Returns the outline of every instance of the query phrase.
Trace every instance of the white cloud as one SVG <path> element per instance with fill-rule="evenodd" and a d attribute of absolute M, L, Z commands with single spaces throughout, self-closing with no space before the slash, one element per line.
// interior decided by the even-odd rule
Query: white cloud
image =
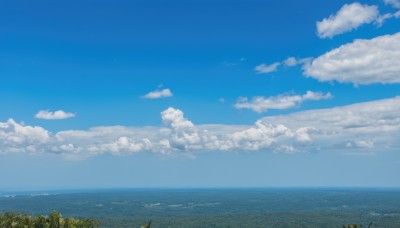
<path fill-rule="evenodd" d="M 289 67 L 293 67 L 298 65 L 301 64 L 301 65 L 310 63 L 312 60 L 312 58 L 303 58 L 299 59 L 294 57 L 288 57 L 287 59 L 282 62 L 285 66 Z"/>
<path fill-rule="evenodd" d="M 173 95 L 171 91 L 167 88 L 168 89 L 157 90 L 150 92 L 143 96 L 142 97 L 142 98 L 147 99 L 155 99 L 168 97 L 172 97 Z"/>
<path fill-rule="evenodd" d="M 386 84 L 400 82 L 400 33 L 391 35 L 380 36 L 370 40 L 358 39 L 351 43 L 343 45 L 316 58 L 311 63 L 304 66 L 304 75 L 315 78 L 321 81 L 336 81 L 344 83 L 365 84 L 379 83 Z"/>
<path fill-rule="evenodd" d="M 181 110 L 169 108 L 161 113 L 163 125 L 159 127 L 129 127 L 121 126 L 97 127 L 86 130 L 71 130 L 52 133 L 41 127 L 20 124 L 11 119 L 6 122 L 0 122 L 0 152 L 4 154 L 11 153 L 43 154 L 50 153 L 58 154 L 67 158 L 75 157 L 82 158 L 107 153 L 114 155 L 123 155 L 139 153 L 178 154 L 192 155 L 198 152 L 261 151 L 280 153 L 318 152 L 332 152 L 342 154 L 370 155 L 378 152 L 397 151 L 400 146 L 400 97 L 386 99 L 327 109 L 305 111 L 286 115 L 272 116 L 260 119 L 253 125 L 196 125 L 186 118 Z M 318 97 L 309 95 L 311 99 Z"/>
<path fill-rule="evenodd" d="M 298 64 L 298 60 L 297 59 L 293 57 L 288 57 L 290 58 L 287 58 L 284 62 L 285 65 L 290 67 L 295 66 Z"/>
<path fill-rule="evenodd" d="M 258 96 L 251 99 L 240 97 L 234 107 L 238 109 L 249 109 L 256 112 L 260 113 L 268 111 L 270 109 L 286 109 L 294 107 L 305 101 L 310 100 L 314 100 L 329 99 L 333 96 L 329 93 L 324 94 L 321 92 L 317 92 L 307 91 L 307 93 L 303 95 L 281 95 L 273 97 L 266 97 Z"/>
<path fill-rule="evenodd" d="M 262 121 L 257 121 L 254 127 L 251 127 L 245 130 L 232 133 L 230 137 L 231 142 L 235 148 L 240 148 L 240 150 L 247 150 L 252 151 L 270 147 L 275 143 L 276 143 L 278 139 L 282 137 L 286 137 L 290 138 L 293 134 L 290 129 L 281 124 L 277 125 L 267 124 L 260 122 Z"/>
<path fill-rule="evenodd" d="M 379 16 L 378 6 L 363 5 L 356 1 L 355 3 L 343 5 L 341 9 L 334 15 L 332 15 L 316 23 L 318 36 L 321 38 L 331 38 L 336 35 L 351 31 L 355 29 L 364 24 L 375 22 L 375 21 Z"/>
<path fill-rule="evenodd" d="M 400 9 L 400 0 L 384 0 L 385 3 L 390 5 L 394 7 L 395 8 L 396 8 Z"/>
<path fill-rule="evenodd" d="M 323 148 L 330 150 L 347 151 L 351 148 L 355 150 L 367 150 L 373 152 L 393 150 L 397 150 L 400 145 L 400 141 L 396 140 L 400 137 L 400 116 L 397 114 L 400 113 L 400 97 L 356 104 L 347 106 L 328 109 L 306 111 L 284 116 L 267 117 L 261 120 L 264 122 L 284 123 L 290 129 L 298 129 L 301 127 L 311 127 L 313 130 L 307 134 L 313 142 L 318 144 L 317 148 L 314 143 L 314 149 Z"/>
<path fill-rule="evenodd" d="M 171 107 L 161 113 L 161 118 L 164 124 L 168 128 L 163 130 L 170 136 L 168 140 L 164 139 L 168 146 L 172 147 L 178 150 L 187 150 L 194 147 L 195 148 L 199 146 L 198 144 L 201 142 L 201 139 L 197 129 L 192 122 L 184 118 L 184 114 L 181 110 L 175 109 Z"/>
<path fill-rule="evenodd" d="M 262 64 L 261 64 L 255 67 L 255 70 L 257 74 L 269 73 L 277 71 L 277 69 L 281 64 L 280 62 L 276 62 L 270 65 Z"/>
<path fill-rule="evenodd" d="M 376 20 L 376 23 L 379 27 L 383 25 L 383 24 L 386 20 L 391 18 L 396 16 L 394 15 L 396 14 L 386 13 L 388 14 L 380 15 L 379 16 Z"/>
<path fill-rule="evenodd" d="M 391 13 L 387 13 L 383 15 L 380 15 L 377 19 L 376 23 L 379 27 L 380 26 L 388 19 L 393 18 L 400 18 L 400 10 L 396 11 L 398 12 Z M 385 3 L 392 6 L 393 7 L 397 9 L 400 9 L 400 0 L 384 0 Z"/>
<path fill-rule="evenodd" d="M 10 119 L 6 122 L 0 122 L 0 153 L 13 152 L 21 152 L 34 153 L 43 149 L 51 140 L 51 136 L 49 132 L 41 127 L 33 126 L 26 126 L 22 124 L 16 122 L 12 119 Z"/>
<path fill-rule="evenodd" d="M 73 113 L 64 112 L 63 110 L 59 110 L 54 112 L 52 112 L 48 110 L 42 110 L 35 114 L 35 117 L 39 119 L 54 120 L 65 119 L 75 117 L 75 114 Z"/>
<path fill-rule="evenodd" d="M 270 65 L 262 64 L 259 65 L 255 67 L 255 70 L 257 74 L 269 73 L 277 71 L 280 66 L 283 65 L 287 67 L 293 67 L 298 65 L 302 65 L 309 64 L 312 60 L 312 58 L 301 58 L 289 57 L 285 60 L 280 62 L 276 62 Z"/>
<path fill-rule="evenodd" d="M 161 118 L 163 122 L 166 126 L 170 127 L 173 129 L 178 129 L 176 130 L 183 129 L 190 129 L 194 127 L 193 123 L 188 120 L 184 118 L 184 115 L 182 111 L 177 109 L 171 108 L 171 107 L 166 110 L 162 112 L 161 113 Z"/>

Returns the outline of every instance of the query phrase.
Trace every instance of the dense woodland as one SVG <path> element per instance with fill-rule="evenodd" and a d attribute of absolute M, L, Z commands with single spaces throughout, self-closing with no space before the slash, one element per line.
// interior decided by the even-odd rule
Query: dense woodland
<path fill-rule="evenodd" d="M 271 190 L 255 189 L 253 190 L 137 190 L 89 193 L 74 193 L 47 195 L 18 195 L 11 197 L 0 197 L 1 227 L 24 227 L 51 227 L 50 223 L 58 220 L 50 218 L 59 216 L 60 227 L 99 227 L 138 228 L 145 225 L 152 219 L 151 228 L 254 228 L 287 228 L 321 227 L 330 228 L 352 228 L 357 227 L 368 228 L 369 222 L 373 222 L 370 228 L 380 227 L 391 228 L 400 228 L 400 195 L 398 191 L 358 190 Z M 27 221 L 32 225 L 17 226 L 15 221 Z M 5 211 L 24 212 L 20 214 L 10 213 Z M 39 226 L 37 221 L 48 224 Z M 60 211 L 59 215 L 52 211 Z M 347 224 L 358 224 L 358 226 Z"/>

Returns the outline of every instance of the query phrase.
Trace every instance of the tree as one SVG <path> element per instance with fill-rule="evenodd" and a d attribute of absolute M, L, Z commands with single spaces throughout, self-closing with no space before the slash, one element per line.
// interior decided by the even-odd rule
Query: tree
<path fill-rule="evenodd" d="M 99 225 L 97 221 L 88 219 L 63 218 L 59 212 L 55 211 L 46 216 L 39 215 L 35 218 L 32 216 L 25 214 L 20 214 L 9 212 L 5 212 L 4 214 L 0 214 L 0 227 L 3 228 L 97 228 Z"/>

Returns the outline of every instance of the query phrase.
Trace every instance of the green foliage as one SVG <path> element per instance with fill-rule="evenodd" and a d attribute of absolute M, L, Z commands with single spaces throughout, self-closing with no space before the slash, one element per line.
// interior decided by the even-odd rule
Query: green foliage
<path fill-rule="evenodd" d="M 347 227 L 344 225 L 343 224 L 343 228 L 362 228 L 363 226 L 359 224 L 348 224 Z M 370 228 L 371 227 L 373 223 L 371 221 L 368 225 L 368 228 Z"/>
<path fill-rule="evenodd" d="M 143 225 L 139 228 L 151 228 L 151 225 L 152 221 L 150 220 L 149 222 L 144 225 Z"/>
<path fill-rule="evenodd" d="M 88 219 L 63 218 L 59 212 L 55 211 L 46 216 L 40 215 L 39 214 L 36 218 L 32 216 L 25 214 L 20 214 L 9 212 L 5 212 L 4 214 L 0 214 L 0 228 L 97 228 L 98 224 L 96 221 Z"/>
<path fill-rule="evenodd" d="M 67 218 L 63 218 L 59 212 L 54 211 L 47 216 L 39 215 L 36 217 L 29 215 L 21 213 L 6 212 L 2 214 L 0 212 L 0 228 L 95 228 L 99 227 L 98 221 L 87 219 L 78 219 L 71 217 Z M 343 225 L 342 228 L 362 228 L 365 226 L 358 224 L 350 224 L 346 225 Z M 148 222 L 140 226 L 140 228 L 151 228 L 152 220 L 149 220 Z M 279 223 L 279 225 L 275 224 L 276 227 L 288 227 L 287 224 Z M 370 228 L 373 223 L 371 222 L 365 227 Z M 219 224 L 223 227 L 231 227 L 225 224 L 226 226 Z M 172 225 L 171 223 L 168 225 Z"/>

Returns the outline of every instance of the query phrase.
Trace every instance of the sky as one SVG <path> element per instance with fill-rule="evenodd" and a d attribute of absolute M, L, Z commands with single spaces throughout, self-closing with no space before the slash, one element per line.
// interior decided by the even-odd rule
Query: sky
<path fill-rule="evenodd" d="M 217 188 L 286 187 L 400 187 L 400 27 L 400 0 L 351 1 L 285 0 L 276 1 L 246 0 L 139 0 L 135 1 L 83 0 L 0 1 L 0 190 L 26 190 L 104 188 Z"/>

